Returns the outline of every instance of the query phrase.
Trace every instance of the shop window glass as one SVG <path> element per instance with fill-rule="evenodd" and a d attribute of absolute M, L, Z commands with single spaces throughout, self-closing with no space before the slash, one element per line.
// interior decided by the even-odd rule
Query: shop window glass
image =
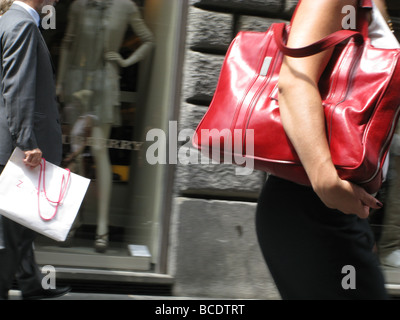
<path fill-rule="evenodd" d="M 138 211 L 158 197 L 152 194 L 157 188 L 137 186 L 146 178 L 137 173 L 148 169 L 152 175 L 157 168 L 148 167 L 143 161 L 143 139 L 147 128 L 158 124 L 148 124 L 147 113 L 149 89 L 152 84 L 152 76 L 155 60 L 164 65 L 172 65 L 168 59 L 173 55 L 155 56 L 157 48 L 170 47 L 168 36 L 160 41 L 159 30 L 166 29 L 173 36 L 175 24 L 173 11 L 163 23 L 171 24 L 161 26 L 159 22 L 170 2 L 149 0 L 62 0 L 56 6 L 57 28 L 43 32 L 56 67 L 57 88 L 63 125 L 64 159 L 62 166 L 70 168 L 74 172 L 91 179 L 91 184 L 78 216 L 66 242 L 59 244 L 41 236 L 37 242 L 38 263 L 66 266 L 107 268 L 148 271 L 154 267 L 159 248 L 159 241 L 154 233 L 154 227 L 160 224 L 159 218 L 146 216 L 146 210 Z M 143 189 L 152 191 L 140 194 Z"/>

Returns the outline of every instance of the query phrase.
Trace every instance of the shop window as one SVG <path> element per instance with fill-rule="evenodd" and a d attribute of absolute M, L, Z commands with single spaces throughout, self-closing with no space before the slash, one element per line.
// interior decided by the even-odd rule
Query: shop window
<path fill-rule="evenodd" d="M 38 263 L 58 266 L 147 271 L 154 270 L 160 250 L 159 226 L 161 222 L 158 199 L 162 199 L 163 186 L 148 177 L 158 177 L 160 168 L 148 166 L 143 159 L 143 141 L 147 128 L 157 126 L 162 127 L 166 120 L 163 116 L 171 106 L 149 99 L 152 90 L 156 90 L 161 101 L 170 101 L 168 97 L 174 89 L 172 85 L 169 89 L 162 82 L 153 80 L 154 69 L 161 65 L 166 68 L 165 75 L 171 74 L 178 48 L 171 46 L 171 41 L 175 44 L 177 35 L 176 21 L 180 8 L 167 0 L 63 0 L 56 5 L 57 28 L 43 33 L 56 67 L 57 88 L 63 125 L 64 159 L 62 166 L 70 168 L 74 172 L 91 179 L 90 187 L 74 225 L 65 243 L 56 243 L 44 237 L 40 237 L 35 245 Z M 157 109 L 160 115 L 155 121 L 148 114 Z"/>

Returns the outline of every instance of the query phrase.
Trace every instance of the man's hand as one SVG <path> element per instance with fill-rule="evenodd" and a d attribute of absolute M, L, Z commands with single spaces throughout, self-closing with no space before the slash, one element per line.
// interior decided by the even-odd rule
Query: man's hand
<path fill-rule="evenodd" d="M 32 168 L 35 168 L 40 165 L 42 158 L 42 152 L 39 148 L 32 150 L 29 151 L 25 151 L 25 157 L 24 161 L 25 165 L 26 165 Z"/>

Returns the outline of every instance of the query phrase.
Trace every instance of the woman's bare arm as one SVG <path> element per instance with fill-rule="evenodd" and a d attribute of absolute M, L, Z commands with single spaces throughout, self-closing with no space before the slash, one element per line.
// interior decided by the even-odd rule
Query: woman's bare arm
<path fill-rule="evenodd" d="M 279 99 L 282 122 L 286 132 L 297 152 L 315 191 L 321 199 L 328 207 L 339 210 L 347 214 L 356 214 L 362 218 L 368 217 L 370 208 L 379 208 L 381 204 L 363 189 L 351 183 L 340 179 L 333 164 L 326 136 L 324 113 L 318 87 L 319 80 L 332 54 L 332 50 L 327 51 L 307 58 L 295 58 L 285 57 L 280 74 L 279 89 Z M 294 19 L 288 42 L 288 46 L 293 48 L 306 46 L 342 28 L 342 8 L 346 5 L 358 6 L 356 0 L 303 0 Z"/>

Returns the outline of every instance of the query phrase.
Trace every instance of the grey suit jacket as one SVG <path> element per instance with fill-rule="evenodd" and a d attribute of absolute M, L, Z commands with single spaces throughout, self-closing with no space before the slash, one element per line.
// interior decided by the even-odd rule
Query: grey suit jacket
<path fill-rule="evenodd" d="M 40 148 L 45 159 L 55 164 L 60 164 L 62 155 L 62 137 L 55 90 L 55 76 L 50 54 L 42 36 L 33 18 L 25 9 L 13 3 L 11 8 L 0 18 L 0 52 L 1 56 L 0 75 L 0 164 L 5 165 L 16 145 L 24 151 Z"/>

